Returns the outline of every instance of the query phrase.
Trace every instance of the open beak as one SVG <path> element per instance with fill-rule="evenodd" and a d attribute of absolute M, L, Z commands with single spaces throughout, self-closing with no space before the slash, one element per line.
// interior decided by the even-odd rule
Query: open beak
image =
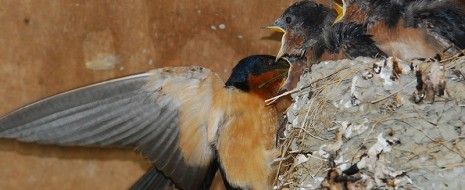
<path fill-rule="evenodd" d="M 292 90 L 296 87 L 298 82 L 299 82 L 300 78 L 304 71 L 307 66 L 306 58 L 301 58 L 303 57 L 298 58 L 288 59 L 287 57 L 283 57 L 281 58 L 285 60 L 290 63 L 290 67 L 288 71 L 287 77 L 284 81 L 280 86 L 278 90 L 278 94 L 281 94 L 287 91 L 291 91 Z"/>
<path fill-rule="evenodd" d="M 281 41 L 281 46 L 279 51 L 277 55 L 276 56 L 276 61 L 275 59 L 276 63 L 284 54 L 284 45 L 285 39 L 284 39 L 286 35 L 286 31 L 282 28 L 283 27 L 277 26 L 273 24 L 273 25 L 267 27 L 265 28 L 276 32 L 283 33 L 283 35 Z"/>
<path fill-rule="evenodd" d="M 271 25 L 272 26 L 268 26 L 264 28 L 277 32 L 281 33 L 285 33 L 285 31 L 282 27 Z"/>
<path fill-rule="evenodd" d="M 286 35 L 285 33 L 282 37 L 281 41 L 281 45 L 277 55 L 276 56 L 276 60 L 275 60 L 276 62 L 285 55 L 284 47 L 285 39 L 285 35 Z"/>
<path fill-rule="evenodd" d="M 337 16 L 333 23 L 334 24 L 340 21 L 344 16 L 346 12 L 347 6 L 346 2 L 344 1 L 346 0 L 342 0 L 342 6 L 336 2 L 334 0 L 332 3 L 332 8 L 335 9 L 338 15 Z"/>

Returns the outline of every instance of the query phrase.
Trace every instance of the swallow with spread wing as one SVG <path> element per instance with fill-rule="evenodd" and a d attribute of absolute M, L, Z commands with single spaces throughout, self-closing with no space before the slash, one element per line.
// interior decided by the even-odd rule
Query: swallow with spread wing
<path fill-rule="evenodd" d="M 271 164 L 276 152 L 275 138 L 277 130 L 277 114 L 272 106 L 266 106 L 263 100 L 274 96 L 289 65 L 283 60 L 275 61 L 275 56 L 258 55 L 245 58 L 237 64 L 226 84 L 210 69 L 199 67 L 172 67 L 157 69 L 144 73 L 104 82 L 63 93 L 35 102 L 5 116 L 0 119 L 0 137 L 16 139 L 20 141 L 68 146 L 109 147 L 131 148 L 142 153 L 154 165 L 131 189 L 163 189 L 172 183 L 179 189 L 208 189 L 215 172 L 219 168 L 229 188 L 252 189 L 270 189 L 272 184 L 273 170 Z"/>

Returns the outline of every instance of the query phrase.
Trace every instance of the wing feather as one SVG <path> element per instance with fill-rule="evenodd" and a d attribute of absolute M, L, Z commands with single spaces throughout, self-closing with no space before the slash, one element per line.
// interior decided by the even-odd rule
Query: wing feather
<path fill-rule="evenodd" d="M 148 73 L 131 76 L 105 82 L 56 95 L 34 103 L 0 118 L 0 138 L 15 138 L 21 141 L 72 146 L 110 147 L 132 148 L 139 151 L 152 162 L 157 170 L 150 168 L 142 185 L 167 184 L 156 172 L 160 171 L 180 188 L 185 189 L 197 189 L 207 173 L 209 165 L 204 164 L 211 162 L 214 154 L 211 147 L 212 139 L 208 139 L 207 128 L 215 129 L 219 126 L 209 126 L 211 118 L 208 113 L 212 105 L 210 99 L 214 97 L 214 89 L 224 89 L 222 81 L 210 70 L 198 67 L 179 67 L 154 70 Z M 193 139 L 188 144 L 180 139 L 188 137 Z M 156 181 L 152 183 L 146 180 L 161 180 L 160 184 Z M 217 132 L 208 132 L 214 134 Z"/>

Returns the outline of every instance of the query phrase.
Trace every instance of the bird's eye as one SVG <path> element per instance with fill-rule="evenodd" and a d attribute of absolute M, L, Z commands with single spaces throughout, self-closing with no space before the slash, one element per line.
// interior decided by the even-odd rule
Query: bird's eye
<path fill-rule="evenodd" d="M 290 17 L 286 17 L 285 20 L 287 24 L 290 24 L 292 22 L 292 18 Z"/>

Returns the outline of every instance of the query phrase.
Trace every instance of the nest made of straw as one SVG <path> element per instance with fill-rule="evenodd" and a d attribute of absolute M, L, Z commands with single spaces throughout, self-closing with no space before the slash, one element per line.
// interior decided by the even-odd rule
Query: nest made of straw
<path fill-rule="evenodd" d="M 465 56 L 461 53 L 441 59 L 402 61 L 392 58 L 381 60 L 362 58 L 347 60 L 322 62 L 311 67 L 311 71 L 303 75 L 296 89 L 288 93 L 292 95 L 294 101 L 287 113 L 288 122 L 281 148 L 282 152 L 279 164 L 281 171 L 275 181 L 276 188 L 305 189 L 327 188 L 332 189 L 414 188 L 423 189 L 439 189 L 443 188 L 460 189 L 465 183 L 460 177 L 465 171 L 465 85 Z"/>

